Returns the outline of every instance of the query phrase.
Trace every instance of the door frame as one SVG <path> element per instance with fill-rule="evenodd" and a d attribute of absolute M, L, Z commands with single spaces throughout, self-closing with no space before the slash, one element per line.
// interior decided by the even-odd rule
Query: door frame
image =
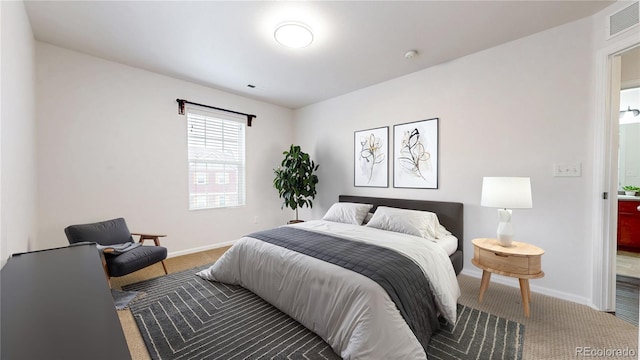
<path fill-rule="evenodd" d="M 619 75 L 620 55 L 626 51 L 640 45 L 638 38 L 633 36 L 618 41 L 598 51 L 596 61 L 596 79 L 594 139 L 594 175 L 593 182 L 594 196 L 593 200 L 592 251 L 592 262 L 593 266 L 591 299 L 593 308 L 603 311 L 615 311 L 615 299 L 616 287 L 615 264 L 617 237 L 617 198 L 619 125 L 617 121 L 610 121 L 619 117 L 619 108 L 612 108 L 612 102 L 620 102 L 615 100 L 614 95 L 619 98 L 620 80 Z M 616 70 L 618 73 L 617 80 L 614 76 Z M 613 94 L 615 86 L 618 94 Z M 608 194 L 608 198 L 604 198 L 604 193 Z"/>

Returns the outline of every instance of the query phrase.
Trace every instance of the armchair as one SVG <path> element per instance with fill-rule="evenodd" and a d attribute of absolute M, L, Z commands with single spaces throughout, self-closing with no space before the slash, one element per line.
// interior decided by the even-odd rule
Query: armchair
<path fill-rule="evenodd" d="M 104 251 L 103 253 L 107 278 L 123 276 L 161 261 L 166 275 L 167 271 L 163 261 L 167 256 L 167 248 L 159 246 L 140 246 L 121 253 L 117 252 Z M 74 225 L 66 227 L 64 231 L 70 244 L 81 242 L 92 242 L 104 246 L 122 244 L 134 241 L 123 217 L 116 219 L 88 224 Z M 156 238 L 163 235 L 152 235 L 139 234 L 141 243 L 150 236 Z M 156 245 L 159 245 L 159 241 L 156 241 Z"/>

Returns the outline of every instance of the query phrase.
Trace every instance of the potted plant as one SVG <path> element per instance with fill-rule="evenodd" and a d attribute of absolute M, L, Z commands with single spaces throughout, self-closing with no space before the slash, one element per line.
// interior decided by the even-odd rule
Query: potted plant
<path fill-rule="evenodd" d="M 283 151 L 284 158 L 278 168 L 274 169 L 275 177 L 273 181 L 273 186 L 279 191 L 279 197 L 284 200 L 281 209 L 285 207 L 290 208 L 296 212 L 295 220 L 288 222 L 291 223 L 302 222 L 298 218 L 298 208 L 306 206 L 312 208 L 312 199 L 314 199 L 316 194 L 316 185 L 318 182 L 318 178 L 314 173 L 320 166 L 315 164 L 307 153 L 301 151 L 300 146 L 291 145 L 289 151 Z"/>
<path fill-rule="evenodd" d="M 626 195 L 635 196 L 635 193 L 639 191 L 640 191 L 640 187 L 633 186 L 629 185 L 625 186 L 623 186 L 623 190 L 624 190 Z"/>

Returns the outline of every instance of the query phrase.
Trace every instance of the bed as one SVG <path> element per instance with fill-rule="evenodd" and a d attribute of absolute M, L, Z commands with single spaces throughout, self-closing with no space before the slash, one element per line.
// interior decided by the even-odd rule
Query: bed
<path fill-rule="evenodd" d="M 457 238 L 457 247 L 453 253 L 449 256 L 457 276 L 463 268 L 464 259 L 463 254 L 464 227 L 463 214 L 463 203 L 451 202 L 429 201 L 370 197 L 366 197 L 346 195 L 339 195 L 339 202 L 365 203 L 374 205 L 370 212 L 374 212 L 378 206 L 386 206 L 398 208 L 433 212 L 438 215 L 439 222 Z"/>
<path fill-rule="evenodd" d="M 324 220 L 318 220 L 282 227 L 248 235 L 240 239 L 212 266 L 198 273 L 202 278 L 243 286 L 278 308 L 320 336 L 344 359 L 400 358 L 426 359 L 426 348 L 431 335 L 438 329 L 440 319 L 455 323 L 457 298 L 461 295 L 456 276 L 462 267 L 462 204 L 456 203 L 364 197 L 341 195 L 339 201 L 343 207 L 356 206 L 361 212 L 363 204 L 373 205 L 368 211 L 374 212 L 373 224 L 386 212 L 405 209 L 434 212 L 440 222 L 457 240 L 457 247 L 449 254 L 434 240 L 360 225 Z"/>

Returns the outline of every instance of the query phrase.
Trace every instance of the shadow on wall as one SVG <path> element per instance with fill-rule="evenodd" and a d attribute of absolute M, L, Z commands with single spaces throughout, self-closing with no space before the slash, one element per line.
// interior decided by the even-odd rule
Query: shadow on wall
<path fill-rule="evenodd" d="M 343 163 L 352 157 L 338 158 L 335 157 L 335 153 L 317 143 L 313 153 L 312 158 L 319 165 L 318 174 L 319 181 L 317 187 L 317 195 L 313 203 L 313 208 L 307 218 L 312 219 L 320 219 L 329 208 L 333 204 L 338 201 L 338 195 L 352 193 L 353 181 L 353 173 L 344 171 L 350 167 Z"/>

